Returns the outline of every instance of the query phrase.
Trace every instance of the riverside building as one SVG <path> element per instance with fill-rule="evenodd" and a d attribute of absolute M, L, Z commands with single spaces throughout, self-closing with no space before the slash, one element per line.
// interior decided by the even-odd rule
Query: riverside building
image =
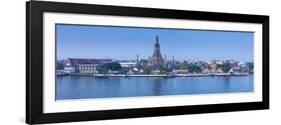
<path fill-rule="evenodd" d="M 102 69 L 103 64 L 108 63 L 112 61 L 111 59 L 86 59 L 72 58 L 68 58 L 67 60 L 66 67 L 63 69 L 68 73 L 98 73 L 98 70 Z"/>

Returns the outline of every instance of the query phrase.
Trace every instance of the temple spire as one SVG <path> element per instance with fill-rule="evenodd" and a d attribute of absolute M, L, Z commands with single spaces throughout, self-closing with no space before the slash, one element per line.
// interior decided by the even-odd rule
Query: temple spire
<path fill-rule="evenodd" d="M 151 58 L 150 59 L 150 63 L 153 67 L 157 68 L 163 65 L 164 64 L 164 60 L 162 56 L 161 57 L 160 47 L 159 38 L 157 34 L 156 39 L 156 41 L 155 41 L 153 54 Z"/>
<path fill-rule="evenodd" d="M 160 44 L 159 43 L 159 38 L 157 34 L 156 39 L 156 43 Z"/>
<path fill-rule="evenodd" d="M 156 39 L 156 41 L 154 45 L 154 48 L 157 49 L 159 48 L 160 50 L 159 38 L 157 34 Z"/>

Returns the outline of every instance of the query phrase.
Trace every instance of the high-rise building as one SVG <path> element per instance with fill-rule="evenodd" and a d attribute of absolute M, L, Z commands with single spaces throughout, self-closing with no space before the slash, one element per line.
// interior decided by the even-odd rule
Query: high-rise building
<path fill-rule="evenodd" d="M 159 38 L 160 37 L 156 36 L 156 41 L 154 45 L 154 49 L 153 54 L 149 59 L 149 63 L 151 67 L 152 66 L 154 68 L 158 68 L 164 65 L 164 60 L 161 54 L 160 49 Z"/>

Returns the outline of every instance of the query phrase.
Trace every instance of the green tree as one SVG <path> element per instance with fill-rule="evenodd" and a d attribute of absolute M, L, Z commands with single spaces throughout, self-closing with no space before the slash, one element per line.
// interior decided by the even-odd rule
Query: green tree
<path fill-rule="evenodd" d="M 164 74 L 168 72 L 169 72 L 169 68 L 165 67 L 166 66 L 163 66 L 159 67 L 160 72 L 163 74 Z"/>
<path fill-rule="evenodd" d="M 147 65 L 144 69 L 144 73 L 147 74 L 151 74 L 151 68 L 148 66 Z"/>
<path fill-rule="evenodd" d="M 188 71 L 191 73 L 195 72 L 198 73 L 202 72 L 202 71 L 199 65 L 198 67 L 196 64 L 192 64 L 188 65 Z"/>
<path fill-rule="evenodd" d="M 56 65 L 56 70 L 62 70 L 64 68 L 64 64 L 61 62 L 57 62 Z"/>
<path fill-rule="evenodd" d="M 111 63 L 107 63 L 102 66 L 107 70 L 109 70 L 109 69 L 113 71 L 117 71 L 122 69 L 121 65 L 117 62 L 109 62 Z"/>
<path fill-rule="evenodd" d="M 218 68 L 221 68 L 223 72 L 228 72 L 231 68 L 231 66 L 229 62 L 226 62 L 220 65 L 218 65 Z"/>
<path fill-rule="evenodd" d="M 254 64 L 252 63 L 247 63 L 247 65 L 249 69 L 249 71 L 253 72 L 254 68 Z"/>
<path fill-rule="evenodd" d="M 127 74 L 128 73 L 130 69 L 128 68 L 122 68 L 119 72 L 123 74 Z"/>
<path fill-rule="evenodd" d="M 180 63 L 180 69 L 183 70 L 187 70 L 188 68 L 188 63 L 184 61 L 183 63 Z"/>

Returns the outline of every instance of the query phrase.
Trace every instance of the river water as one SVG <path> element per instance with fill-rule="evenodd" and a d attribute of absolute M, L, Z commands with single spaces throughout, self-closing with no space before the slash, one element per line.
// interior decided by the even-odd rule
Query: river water
<path fill-rule="evenodd" d="M 243 92 L 253 92 L 253 75 L 247 76 L 218 76 L 210 77 L 212 76 L 200 77 L 177 77 L 173 78 L 151 77 L 118 77 L 100 78 L 96 78 L 89 76 L 57 76 L 56 81 L 56 100 L 73 99 L 101 98 L 122 97 L 148 96 L 178 95 L 197 94 L 220 93 Z"/>

